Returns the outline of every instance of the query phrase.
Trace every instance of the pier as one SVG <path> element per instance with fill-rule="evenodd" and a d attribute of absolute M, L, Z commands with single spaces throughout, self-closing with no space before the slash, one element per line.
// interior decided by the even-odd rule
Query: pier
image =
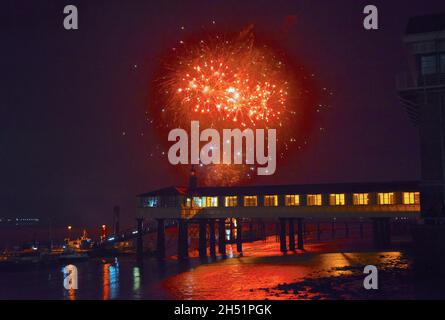
<path fill-rule="evenodd" d="M 338 224 L 342 223 L 343 236 L 348 239 L 352 226 L 358 230 L 360 238 L 364 237 L 363 223 L 368 222 L 372 227 L 373 242 L 376 248 L 385 248 L 391 244 L 391 219 L 415 219 L 420 217 L 420 196 L 418 182 L 413 181 L 378 183 L 256 186 L 240 187 L 197 187 L 197 176 L 192 172 L 189 187 L 174 186 L 138 195 L 138 213 L 137 218 L 155 222 L 157 231 L 156 256 L 162 259 L 166 256 L 165 247 L 165 225 L 167 220 L 178 227 L 178 259 L 183 260 L 189 257 L 189 226 L 198 230 L 198 250 L 200 258 L 207 258 L 209 248 L 210 256 L 225 255 L 227 242 L 236 243 L 236 252 L 242 255 L 244 238 L 248 241 L 253 238 L 253 225 L 257 225 L 256 235 L 260 234 L 266 222 L 277 224 L 277 236 L 281 253 L 304 250 L 307 221 L 315 221 L 315 238 L 320 241 L 321 232 L 320 223 L 331 223 L 331 238 L 336 239 Z M 143 242 L 137 241 L 138 246 Z"/>

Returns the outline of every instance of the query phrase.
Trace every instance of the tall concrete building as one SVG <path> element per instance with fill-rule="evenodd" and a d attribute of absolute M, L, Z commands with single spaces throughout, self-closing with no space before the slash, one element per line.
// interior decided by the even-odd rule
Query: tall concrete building
<path fill-rule="evenodd" d="M 419 129 L 421 148 L 421 176 L 420 187 L 422 215 L 426 222 L 433 223 L 437 217 L 445 217 L 445 183 L 445 56 L 445 13 L 410 18 L 404 39 L 410 53 L 410 68 L 409 73 L 398 78 L 398 91 L 402 102 L 412 122 Z"/>

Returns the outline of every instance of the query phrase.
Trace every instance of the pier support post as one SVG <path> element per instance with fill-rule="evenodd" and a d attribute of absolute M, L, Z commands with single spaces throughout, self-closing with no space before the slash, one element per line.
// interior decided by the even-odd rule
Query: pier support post
<path fill-rule="evenodd" d="M 137 228 L 138 234 L 137 232 L 136 246 L 137 260 L 140 262 L 142 262 L 143 258 L 143 240 L 142 236 L 143 228 L 143 218 L 137 218 Z"/>
<path fill-rule="evenodd" d="M 218 252 L 223 255 L 226 255 L 226 250 L 225 231 L 225 218 L 220 218 L 218 222 Z"/>
<path fill-rule="evenodd" d="M 289 250 L 291 251 L 295 251 L 295 237 L 294 224 L 294 220 L 295 219 L 291 218 L 289 220 L 289 231 L 288 229 L 289 235 Z"/>
<path fill-rule="evenodd" d="M 264 221 L 262 219 L 260 223 L 261 229 L 261 236 L 264 241 L 268 240 L 267 239 L 266 226 Z"/>
<path fill-rule="evenodd" d="M 333 218 L 331 225 L 331 238 L 334 239 L 335 239 L 335 221 Z"/>
<path fill-rule="evenodd" d="M 375 246 L 379 248 L 385 247 L 389 245 L 390 243 L 390 218 L 374 218 L 373 221 L 373 241 Z"/>
<path fill-rule="evenodd" d="M 303 223 L 302 218 L 298 218 L 297 220 L 297 224 L 298 242 L 298 249 L 302 250 L 304 249 L 303 232 L 303 226 L 302 228 Z"/>
<path fill-rule="evenodd" d="M 286 239 L 286 219 L 282 218 L 280 218 L 279 238 L 280 240 L 280 251 L 284 253 L 287 252 Z"/>
<path fill-rule="evenodd" d="M 233 218 L 229 218 L 230 223 L 229 224 L 229 228 L 230 232 L 229 237 L 229 242 L 232 243 L 233 243 L 235 239 L 234 238 L 234 227 Z"/>
<path fill-rule="evenodd" d="M 206 220 L 202 219 L 200 219 L 199 222 L 199 257 L 201 258 L 205 258 L 207 255 L 207 251 L 206 244 L 207 246 L 206 231 Z"/>
<path fill-rule="evenodd" d="M 215 219 L 210 219 L 209 222 L 209 226 L 210 232 L 209 236 L 210 254 L 212 256 L 216 256 L 216 244 L 215 225 Z"/>
<path fill-rule="evenodd" d="M 237 218 L 237 235 L 236 239 L 237 247 L 237 251 L 238 253 L 242 253 L 242 220 L 241 218 Z"/>
<path fill-rule="evenodd" d="M 178 258 L 179 260 L 183 260 L 188 258 L 188 229 L 187 220 L 183 219 L 178 219 Z"/>
<path fill-rule="evenodd" d="M 344 227 L 345 225 L 345 238 L 349 238 L 349 227 L 348 222 L 345 222 Z"/>
<path fill-rule="evenodd" d="M 382 245 L 385 247 L 389 246 L 391 242 L 391 219 L 389 218 L 381 218 L 382 220 Z"/>
<path fill-rule="evenodd" d="M 157 257 L 160 259 L 164 259 L 165 257 L 165 228 L 164 219 L 157 219 Z"/>
<path fill-rule="evenodd" d="M 363 221 L 361 219 L 359 223 L 360 234 L 360 238 L 363 239 L 364 237 Z"/>
<path fill-rule="evenodd" d="M 379 241 L 380 229 L 379 222 L 378 218 L 373 218 L 372 221 L 372 226 L 373 242 L 375 247 L 379 247 Z"/>
<path fill-rule="evenodd" d="M 254 220 L 250 219 L 249 224 L 249 237 L 250 241 L 254 241 L 254 237 L 255 239 L 254 234 L 253 221 Z"/>
<path fill-rule="evenodd" d="M 278 242 L 280 241 L 280 223 L 278 222 L 276 222 L 275 225 L 276 232 L 275 241 Z"/>

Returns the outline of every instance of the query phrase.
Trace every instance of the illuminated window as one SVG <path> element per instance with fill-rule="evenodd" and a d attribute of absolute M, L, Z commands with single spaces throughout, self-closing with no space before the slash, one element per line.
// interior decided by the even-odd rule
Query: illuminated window
<path fill-rule="evenodd" d="M 201 197 L 193 197 L 192 202 L 192 207 L 203 207 L 203 202 Z"/>
<path fill-rule="evenodd" d="M 192 199 L 190 198 L 186 198 L 185 205 L 187 208 L 190 208 L 192 204 Z"/>
<path fill-rule="evenodd" d="M 403 204 L 420 204 L 420 193 L 418 192 L 404 192 L 403 195 Z"/>
<path fill-rule="evenodd" d="M 192 201 L 193 207 L 217 207 L 218 205 L 218 197 L 193 197 L 193 203 Z"/>
<path fill-rule="evenodd" d="M 299 195 L 286 195 L 285 198 L 285 205 L 288 206 L 296 206 L 300 205 L 300 199 Z"/>
<path fill-rule="evenodd" d="M 157 207 L 159 205 L 159 201 L 158 197 L 154 196 L 152 197 L 147 197 L 143 199 L 143 207 Z"/>
<path fill-rule="evenodd" d="M 244 196 L 244 205 L 245 207 L 252 206 L 257 206 L 257 196 Z"/>
<path fill-rule="evenodd" d="M 264 198 L 264 206 L 278 206 L 278 196 L 276 195 L 265 195 Z"/>
<path fill-rule="evenodd" d="M 353 204 L 356 205 L 368 205 L 369 203 L 369 194 L 367 193 L 354 193 L 353 196 Z"/>
<path fill-rule="evenodd" d="M 395 203 L 395 200 L 394 193 L 378 193 L 378 204 L 382 205 L 393 204 Z"/>
<path fill-rule="evenodd" d="M 322 204 L 322 199 L 321 194 L 311 194 L 307 195 L 307 205 L 310 206 L 321 206 Z"/>
<path fill-rule="evenodd" d="M 226 196 L 225 199 L 225 207 L 233 207 L 237 206 L 237 196 Z"/>
<path fill-rule="evenodd" d="M 330 194 L 330 205 L 345 205 L 345 194 Z"/>
<path fill-rule="evenodd" d="M 214 196 L 216 197 L 203 197 L 203 202 L 205 203 L 205 207 L 217 207 L 218 205 L 218 197 Z"/>

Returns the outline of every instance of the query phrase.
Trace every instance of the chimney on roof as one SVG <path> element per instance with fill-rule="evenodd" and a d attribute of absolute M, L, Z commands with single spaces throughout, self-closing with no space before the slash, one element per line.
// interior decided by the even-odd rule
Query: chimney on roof
<path fill-rule="evenodd" d="M 196 173 L 194 166 L 195 165 L 192 165 L 189 177 L 189 184 L 188 186 L 189 190 L 197 188 L 198 184 Z"/>

